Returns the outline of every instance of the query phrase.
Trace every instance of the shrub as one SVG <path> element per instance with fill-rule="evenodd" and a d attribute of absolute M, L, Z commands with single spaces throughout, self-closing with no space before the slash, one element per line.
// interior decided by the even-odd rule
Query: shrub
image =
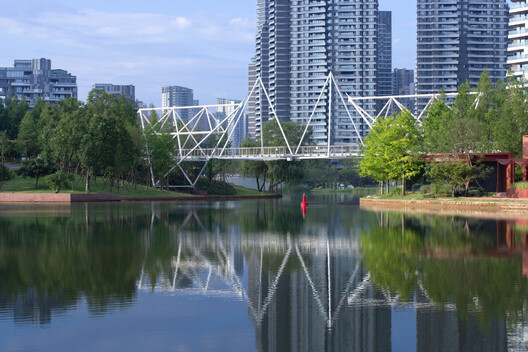
<path fill-rule="evenodd" d="M 62 188 L 65 188 L 70 187 L 74 179 L 74 176 L 70 173 L 62 171 L 57 171 L 57 172 L 46 177 L 46 181 L 49 188 L 57 193 L 59 193 Z"/>
<path fill-rule="evenodd" d="M 13 174 L 12 173 L 4 164 L 0 164 L 0 189 L 2 188 L 2 184 L 12 179 L 13 178 Z"/>
<path fill-rule="evenodd" d="M 394 187 L 390 189 L 388 196 L 390 197 L 401 196 L 402 194 L 402 187 L 400 186 L 396 187 Z"/>
<path fill-rule="evenodd" d="M 481 189 L 477 188 L 472 188 L 474 189 L 470 189 L 467 193 L 467 196 L 470 197 L 481 197 L 485 194 L 484 193 Z"/>
<path fill-rule="evenodd" d="M 423 186 L 421 185 L 423 184 L 413 184 L 410 189 L 412 192 L 416 192 L 420 191 Z"/>
<path fill-rule="evenodd" d="M 432 185 L 432 193 L 436 195 L 439 194 L 447 194 L 451 195 L 452 191 L 450 187 L 449 186 L 445 184 L 436 183 Z"/>
<path fill-rule="evenodd" d="M 511 184 L 510 188 L 513 189 L 528 189 L 528 182 L 516 182 L 518 183 Z"/>
<path fill-rule="evenodd" d="M 197 190 L 207 191 L 208 194 L 219 195 L 236 195 L 236 189 L 229 183 L 221 181 L 215 180 L 210 180 L 204 177 L 201 177 L 196 186 Z"/>
<path fill-rule="evenodd" d="M 419 192 L 423 194 L 427 194 L 432 193 L 432 186 L 430 185 L 424 185 L 419 188 Z"/>

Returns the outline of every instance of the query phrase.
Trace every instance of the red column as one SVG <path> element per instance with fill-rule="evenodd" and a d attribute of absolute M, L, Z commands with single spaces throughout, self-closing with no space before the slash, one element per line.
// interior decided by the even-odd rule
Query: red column
<path fill-rule="evenodd" d="M 522 257 L 523 269 L 522 267 L 523 272 L 523 276 L 528 276 L 528 247 L 526 241 L 527 236 L 527 232 L 525 231 L 524 230 L 522 235 L 523 237 L 523 244 Z"/>
<path fill-rule="evenodd" d="M 512 182 L 512 166 L 513 165 L 509 164 L 506 169 L 506 188 L 509 189 Z"/>
<path fill-rule="evenodd" d="M 528 169 L 526 165 L 522 167 L 523 171 L 523 182 L 527 182 L 528 180 Z"/>

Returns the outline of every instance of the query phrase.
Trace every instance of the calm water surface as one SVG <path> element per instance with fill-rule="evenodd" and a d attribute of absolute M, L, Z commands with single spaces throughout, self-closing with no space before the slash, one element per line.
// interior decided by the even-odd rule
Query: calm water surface
<path fill-rule="evenodd" d="M 253 201 L 198 203 L 137 203 L 60 206 L 0 206 L 0 351 L 415 351 L 515 351 L 528 349 L 527 311 L 528 295 L 528 247 L 526 243 L 527 219 L 486 219 L 362 211 L 354 198 L 344 196 L 309 197 L 310 205 L 304 220 L 299 205 L 300 197 L 294 196 L 278 201 Z"/>

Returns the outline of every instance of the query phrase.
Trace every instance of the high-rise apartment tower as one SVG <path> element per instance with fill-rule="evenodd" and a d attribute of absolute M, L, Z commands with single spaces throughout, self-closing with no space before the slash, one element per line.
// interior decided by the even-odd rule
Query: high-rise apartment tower
<path fill-rule="evenodd" d="M 507 51 L 509 52 L 508 63 L 512 70 L 513 75 L 520 78 L 528 78 L 528 4 L 526 0 L 512 0 L 512 3 L 510 7 L 510 31 L 508 37 L 511 41 Z"/>
<path fill-rule="evenodd" d="M 417 18 L 418 22 L 417 33 L 416 94 L 426 94 L 437 93 L 442 89 L 447 93 L 456 92 L 458 87 L 467 81 L 472 87 L 476 85 L 483 71 L 487 70 L 492 80 L 505 79 L 507 70 L 507 46 L 508 8 L 506 0 L 417 0 Z M 428 99 L 418 101 L 418 107 L 423 107 Z"/>
<path fill-rule="evenodd" d="M 290 120 L 307 123 L 315 108 L 312 123 L 312 140 L 318 144 L 326 143 L 330 134 L 333 143 L 338 144 L 358 143 L 359 139 L 345 109 L 336 95 L 331 95 L 334 104 L 329 104 L 331 94 L 327 88 L 319 104 L 315 106 L 328 76 L 332 72 L 342 92 L 352 96 L 373 96 L 377 94 L 378 74 L 378 0 L 337 0 L 323 1 L 301 0 L 257 0 L 257 28 L 254 78 L 260 77 L 269 94 L 270 105 L 261 89 L 257 95 L 255 105 L 255 114 L 249 116 L 249 126 L 255 125 L 255 135 L 260 133 L 261 124 L 268 120 L 273 106 L 279 119 L 286 121 Z M 368 127 L 358 116 L 354 116 L 355 123 L 362 137 L 367 134 Z M 377 107 L 373 101 L 366 100 L 362 107 L 369 112 L 374 113 Z M 328 114 L 332 116 L 332 128 L 329 132 Z M 330 105 L 333 111 L 328 111 Z"/>

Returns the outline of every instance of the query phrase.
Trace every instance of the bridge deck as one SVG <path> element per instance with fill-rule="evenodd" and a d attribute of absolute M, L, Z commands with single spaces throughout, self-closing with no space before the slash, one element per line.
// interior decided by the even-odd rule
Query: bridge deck
<path fill-rule="evenodd" d="M 296 160 L 321 159 L 343 159 L 356 158 L 360 156 L 361 152 L 358 146 L 332 146 L 329 148 L 326 146 L 303 146 L 297 151 L 292 147 L 292 154 L 287 147 L 264 147 L 228 148 L 222 151 L 222 149 L 185 149 L 181 150 L 180 158 L 188 161 L 206 161 L 212 159 L 235 160 L 258 160 L 262 161 L 285 160 L 291 161 Z"/>

